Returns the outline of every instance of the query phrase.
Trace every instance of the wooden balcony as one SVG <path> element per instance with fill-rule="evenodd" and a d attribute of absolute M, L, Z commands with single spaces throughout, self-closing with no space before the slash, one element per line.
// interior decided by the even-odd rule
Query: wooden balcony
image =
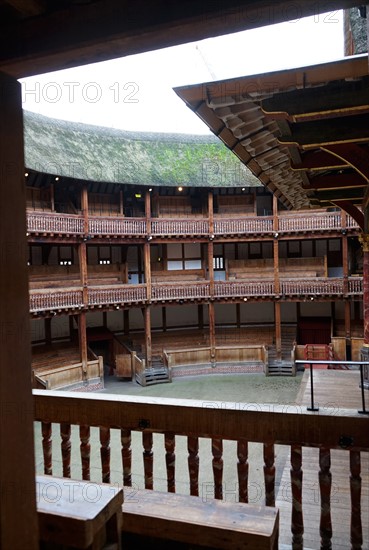
<path fill-rule="evenodd" d="M 264 235 L 270 236 L 277 230 L 281 236 L 288 233 L 325 232 L 338 232 L 342 230 L 358 230 L 358 225 L 350 216 L 346 216 L 346 224 L 343 228 L 341 212 L 324 212 L 304 213 L 295 212 L 282 214 L 277 217 L 278 227 L 273 226 L 273 216 L 245 216 L 237 218 L 214 217 L 212 236 L 221 237 Z M 79 215 L 45 212 L 27 211 L 27 232 L 31 235 L 58 236 L 84 236 L 84 218 Z M 102 217 L 90 215 L 88 219 L 88 237 L 93 238 L 114 236 L 124 238 L 134 237 L 141 238 L 149 236 L 148 227 L 145 217 L 136 218 L 113 216 Z M 166 237 L 210 237 L 210 224 L 208 218 L 187 218 L 150 218 L 150 235 L 155 238 Z"/>
<path fill-rule="evenodd" d="M 308 279 L 280 279 L 280 292 L 276 294 L 274 281 L 269 280 L 257 281 L 215 281 L 213 285 L 208 281 L 165 283 L 158 283 L 152 284 L 150 301 L 163 303 L 200 301 L 213 299 L 221 301 L 233 300 L 266 299 L 270 300 L 287 298 L 298 299 L 306 297 L 334 298 L 348 296 L 362 297 L 363 277 L 349 277 L 346 285 L 344 278 L 330 278 L 317 277 Z M 89 286 L 84 293 L 88 300 L 84 301 L 82 287 L 53 288 L 30 290 L 30 313 L 50 311 L 59 312 L 68 310 L 99 307 L 121 306 L 144 303 L 149 300 L 146 285 L 110 284 L 98 286 Z"/>
<path fill-rule="evenodd" d="M 315 371 L 315 398 L 320 407 L 319 411 L 309 411 L 309 372 L 305 371 L 298 403 L 278 404 L 238 403 L 150 397 L 149 401 L 142 397 L 44 391 L 34 390 L 36 452 L 38 473 L 94 482 L 113 483 L 124 488 L 125 501 L 138 498 L 141 490 L 162 491 L 170 508 L 171 493 L 196 496 L 203 503 L 212 499 L 277 507 L 280 513 L 280 544 L 297 549 L 333 548 L 340 550 L 368 548 L 369 491 L 368 462 L 369 440 L 369 417 L 358 412 L 361 406 L 358 371 Z M 143 501 L 141 522 L 145 523 L 145 506 Z"/>

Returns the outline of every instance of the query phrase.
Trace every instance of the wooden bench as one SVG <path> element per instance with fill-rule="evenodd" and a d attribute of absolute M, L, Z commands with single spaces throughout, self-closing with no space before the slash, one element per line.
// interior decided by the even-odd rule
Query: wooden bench
<path fill-rule="evenodd" d="M 40 549 L 45 550 L 65 550 L 69 548 L 87 548 L 94 550 L 106 548 L 120 550 L 121 547 L 123 490 L 108 484 L 101 484 L 43 475 L 37 475 L 36 480 L 36 497 L 39 527 Z"/>
<path fill-rule="evenodd" d="M 172 270 L 152 271 L 151 276 L 152 282 L 188 282 L 205 281 L 205 270 L 201 269 L 190 269 L 188 270 Z"/>
<path fill-rule="evenodd" d="M 170 541 L 172 545 L 190 544 L 191 548 L 198 547 L 226 549 L 277 550 L 279 534 L 279 512 L 277 508 L 260 506 L 216 500 L 205 500 L 199 497 L 148 490 L 137 490 L 130 487 L 124 487 L 123 522 L 123 544 L 128 543 L 126 547 L 131 548 L 134 543 L 142 542 L 143 538 Z"/>

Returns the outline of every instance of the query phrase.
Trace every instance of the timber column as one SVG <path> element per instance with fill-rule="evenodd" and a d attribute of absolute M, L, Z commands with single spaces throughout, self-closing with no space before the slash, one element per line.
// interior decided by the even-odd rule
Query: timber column
<path fill-rule="evenodd" d="M 144 243 L 144 266 L 146 290 L 146 298 L 147 302 L 144 309 L 145 340 L 146 368 L 150 368 L 152 363 L 152 350 L 151 327 L 151 256 L 150 252 L 151 228 L 151 199 L 150 192 L 146 190 L 145 199 L 145 212 L 146 222 L 147 240 L 149 241 Z"/>
<path fill-rule="evenodd" d="M 87 186 L 84 185 L 81 192 L 81 208 L 84 221 L 84 235 L 83 242 L 80 243 L 78 251 L 79 261 L 80 277 L 83 295 L 83 305 L 86 309 L 88 306 L 88 282 L 87 259 L 87 246 L 86 244 L 88 236 L 88 195 Z M 83 379 L 87 378 L 88 359 L 87 342 L 87 331 L 86 312 L 84 311 L 79 314 L 78 323 L 79 348 L 82 367 Z"/>
<path fill-rule="evenodd" d="M 361 351 L 361 359 L 364 361 L 369 361 L 369 234 L 365 233 L 359 236 L 359 240 L 362 246 L 363 254 L 363 313 L 364 335 L 364 340 L 363 347 Z M 368 366 L 364 366 L 364 387 L 369 390 L 369 371 Z"/>
<path fill-rule="evenodd" d="M 273 194 L 273 228 L 274 232 L 273 251 L 274 284 L 274 293 L 276 298 L 280 299 L 280 289 L 279 266 L 279 243 L 278 239 L 279 235 L 278 230 L 278 198 Z M 276 355 L 277 360 L 282 360 L 282 349 L 281 326 L 281 305 L 279 301 L 275 301 L 274 304 L 275 333 Z"/>
<path fill-rule="evenodd" d="M 0 548 L 19 550 L 23 549 L 34 550 L 39 548 L 36 501 L 33 423 L 34 417 L 34 405 L 31 386 L 31 353 L 26 230 L 26 209 L 24 171 L 24 154 L 21 85 L 15 79 L 0 72 L 0 248 L 1 252 L 0 273 L 0 398 L 1 402 L 0 429 Z"/>

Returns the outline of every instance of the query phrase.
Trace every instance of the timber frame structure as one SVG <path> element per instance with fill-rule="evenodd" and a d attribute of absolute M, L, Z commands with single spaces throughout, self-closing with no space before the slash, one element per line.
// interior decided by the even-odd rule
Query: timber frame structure
<path fill-rule="evenodd" d="M 108 482 L 109 428 L 122 427 L 122 454 L 129 459 L 131 429 L 142 431 L 149 484 L 152 479 L 152 432 L 165 433 L 168 464 L 172 463 L 175 433 L 188 436 L 191 471 L 196 471 L 198 444 L 197 436 L 212 437 L 215 468 L 219 473 L 222 463 L 222 437 L 228 437 L 238 442 L 239 473 L 247 478 L 247 440 L 263 442 L 267 506 L 274 506 L 274 443 L 284 443 L 291 448 L 291 480 L 293 484 L 292 529 L 293 548 L 303 548 L 303 528 L 301 502 L 302 464 L 302 446 L 319 447 L 319 482 L 322 498 L 320 533 L 322 548 L 331 548 L 330 493 L 331 488 L 330 449 L 345 449 L 350 456 L 349 474 L 352 500 L 351 548 L 363 548 L 360 506 L 361 484 L 360 456 L 369 450 L 368 419 L 345 408 L 337 417 L 312 412 L 288 413 L 282 407 L 272 410 L 262 407 L 257 411 L 214 410 L 201 408 L 199 403 L 160 403 L 152 399 L 149 404 L 134 400 L 100 399 L 62 394 L 56 397 L 44 391 L 32 393 L 30 376 L 31 354 L 29 323 L 28 255 L 22 106 L 20 88 L 17 78 L 144 51 L 324 12 L 326 4 L 307 0 L 297 4 L 283 1 L 267 2 L 229 0 L 227 4 L 186 0 L 168 7 L 167 3 L 142 0 L 131 4 L 116 0 L 81 2 L 70 0 L 0 0 L 0 245 L 2 260 L 0 265 L 1 331 L 0 390 L 1 394 L 0 457 L 0 548 L 39 549 L 39 524 L 35 494 L 34 419 L 42 422 L 45 456 L 51 458 L 50 423 L 61 422 L 64 477 L 70 476 L 70 424 L 79 425 L 84 456 L 89 448 L 89 425 L 100 428 L 101 455 L 104 460 L 104 482 Z M 363 189 L 358 183 L 358 173 L 367 180 L 367 112 L 347 117 L 353 142 L 350 160 L 337 153 L 346 168 L 349 164 L 355 171 L 353 179 L 355 189 Z M 364 217 L 362 240 L 364 253 L 363 272 L 364 347 L 369 348 L 369 255 L 367 217 L 368 203 L 365 192 L 361 206 Z M 328 7 L 338 9 L 358 6 L 356 1 L 337 0 Z M 331 189 L 336 191 L 331 195 L 319 191 L 318 200 L 325 200 L 328 195 L 335 203 L 335 194 L 343 198 L 336 180 Z M 89 462 L 84 461 L 84 479 L 89 479 Z M 51 474 L 48 459 L 45 464 L 45 473 Z M 307 145 L 296 140 L 298 151 Z M 22 467 L 15 468 L 17 461 L 22 460 Z"/>

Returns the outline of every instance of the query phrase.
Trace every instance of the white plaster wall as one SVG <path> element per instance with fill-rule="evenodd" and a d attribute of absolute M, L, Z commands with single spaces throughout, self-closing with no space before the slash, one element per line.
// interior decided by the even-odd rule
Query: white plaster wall
<path fill-rule="evenodd" d="M 197 326 L 198 319 L 197 314 L 197 306 L 189 305 L 182 305 L 180 306 L 171 306 L 167 307 L 167 328 L 172 328 L 180 326 Z"/>
<path fill-rule="evenodd" d="M 45 320 L 41 319 L 30 320 L 30 326 L 31 342 L 34 342 L 45 339 L 44 322 L 44 321 Z"/>
<path fill-rule="evenodd" d="M 62 316 L 56 316 L 52 318 L 51 323 L 51 332 L 52 340 L 56 339 L 65 338 L 69 338 L 69 315 L 64 315 Z"/>
<path fill-rule="evenodd" d="M 216 326 L 223 324 L 231 324 L 236 325 L 237 321 L 236 304 L 215 304 L 215 322 Z"/>
<path fill-rule="evenodd" d="M 241 323 L 255 323 L 266 322 L 270 323 L 274 322 L 274 308 L 272 303 L 256 302 L 258 303 L 242 303 L 240 307 L 240 315 Z"/>

